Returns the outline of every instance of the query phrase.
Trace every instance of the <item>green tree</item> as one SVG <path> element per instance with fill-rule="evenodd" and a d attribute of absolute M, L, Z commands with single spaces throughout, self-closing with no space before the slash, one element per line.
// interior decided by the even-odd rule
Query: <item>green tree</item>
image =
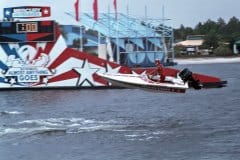
<path fill-rule="evenodd" d="M 213 50 L 213 54 L 217 56 L 228 56 L 233 54 L 231 50 L 228 46 L 224 45 L 220 45 L 220 46 Z"/>
<path fill-rule="evenodd" d="M 211 29 L 213 30 L 210 30 L 208 34 L 205 36 L 204 43 L 204 48 L 210 49 L 214 49 L 218 47 L 218 44 L 220 40 L 220 38 L 218 34 L 215 30 Z"/>
<path fill-rule="evenodd" d="M 184 25 L 181 25 L 179 29 L 174 30 L 175 39 L 180 40 L 185 40 L 188 35 L 192 35 L 194 32 L 192 28 L 190 27 L 184 27 Z"/>
<path fill-rule="evenodd" d="M 226 24 L 225 20 L 222 18 L 218 18 L 217 22 L 210 20 L 210 19 L 205 22 L 199 22 L 193 29 L 188 27 L 184 27 L 182 24 L 179 29 L 175 29 L 175 39 L 180 39 L 184 40 L 185 39 L 187 35 L 193 35 L 191 34 L 200 35 L 205 35 L 205 40 L 203 48 L 213 49 L 217 49 L 219 46 L 219 44 L 229 44 L 228 46 L 226 45 L 223 47 L 227 47 L 231 50 L 235 41 L 240 40 L 240 22 L 238 18 L 232 16 Z"/>
<path fill-rule="evenodd" d="M 239 32 L 239 30 L 240 22 L 238 18 L 234 17 L 232 17 L 229 21 L 227 25 L 227 29 L 228 33 L 234 33 Z"/>

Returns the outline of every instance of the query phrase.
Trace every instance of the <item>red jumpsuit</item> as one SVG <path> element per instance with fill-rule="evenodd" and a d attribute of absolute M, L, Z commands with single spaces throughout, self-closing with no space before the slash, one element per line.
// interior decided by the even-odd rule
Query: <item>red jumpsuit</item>
<path fill-rule="evenodd" d="M 157 69 L 151 72 L 150 75 L 155 76 L 156 75 L 160 75 L 160 79 L 159 80 L 160 82 L 164 82 L 165 80 L 164 68 L 162 64 L 161 64 L 159 60 L 155 60 L 155 62 Z"/>

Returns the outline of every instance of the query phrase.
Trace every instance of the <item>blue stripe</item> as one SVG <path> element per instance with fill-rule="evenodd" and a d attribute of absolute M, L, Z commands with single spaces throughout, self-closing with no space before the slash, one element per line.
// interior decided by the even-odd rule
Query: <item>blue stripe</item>
<path fill-rule="evenodd" d="M 0 36 L 9 38 L 23 42 L 27 41 L 27 34 L 3 34 Z"/>
<path fill-rule="evenodd" d="M 3 70 L 7 70 L 8 68 L 8 66 L 4 63 L 1 61 L 0 62 L 0 68 Z"/>
<path fill-rule="evenodd" d="M 11 24 L 13 23 L 9 22 L 1 22 L 1 27 L 11 27 Z"/>
<path fill-rule="evenodd" d="M 8 82 L 7 81 L 6 83 L 4 78 L 0 77 L 0 83 L 9 84 Z M 13 84 L 15 85 L 24 86 L 24 85 L 17 82 L 18 83 Z"/>
<path fill-rule="evenodd" d="M 5 78 L 0 77 L 0 83 L 5 83 L 6 84 L 5 80 L 3 79 Z"/>
<path fill-rule="evenodd" d="M 17 53 L 15 48 L 11 49 L 10 49 L 8 44 L 1 44 L 2 47 L 5 52 L 6 55 L 10 56 L 11 55 L 15 55 L 15 58 L 20 58 L 18 54 Z"/>

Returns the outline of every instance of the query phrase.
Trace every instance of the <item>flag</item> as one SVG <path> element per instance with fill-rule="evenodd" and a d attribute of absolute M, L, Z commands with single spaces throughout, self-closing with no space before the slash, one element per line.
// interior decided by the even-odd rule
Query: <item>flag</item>
<path fill-rule="evenodd" d="M 93 14 L 94 20 L 98 21 L 98 0 L 94 0 L 93 5 Z"/>
<path fill-rule="evenodd" d="M 117 13 L 118 15 L 117 10 L 117 0 L 114 0 L 113 3 L 114 8 L 115 12 L 115 17 L 117 20 Z"/>
<path fill-rule="evenodd" d="M 75 17 L 76 21 L 79 21 L 80 20 L 79 15 L 79 0 L 76 0 L 75 4 L 74 2 L 75 13 Z"/>

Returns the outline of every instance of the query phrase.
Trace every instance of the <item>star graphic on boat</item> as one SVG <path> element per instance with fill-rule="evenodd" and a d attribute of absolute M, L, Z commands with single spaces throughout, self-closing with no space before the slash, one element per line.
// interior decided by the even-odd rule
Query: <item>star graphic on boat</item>
<path fill-rule="evenodd" d="M 11 86 L 15 84 L 16 83 L 16 79 L 15 78 L 11 78 L 9 81 L 11 85 Z"/>
<path fill-rule="evenodd" d="M 86 61 L 84 62 L 82 68 L 73 68 L 80 76 L 79 75 L 79 79 L 77 83 L 77 86 L 94 86 L 94 82 L 93 75 L 95 73 L 100 69 L 98 68 L 91 68 L 89 63 L 88 60 L 84 60 Z"/>
<path fill-rule="evenodd" d="M 111 67 L 110 64 L 107 63 L 106 68 L 106 72 L 108 73 L 115 74 L 119 73 L 119 72 L 121 68 L 121 66 L 119 66 L 115 68 Z"/>
<path fill-rule="evenodd" d="M 135 75 L 141 75 L 142 76 L 147 74 L 146 71 L 143 72 L 139 74 L 137 72 L 133 71 L 132 70 L 132 74 Z"/>

